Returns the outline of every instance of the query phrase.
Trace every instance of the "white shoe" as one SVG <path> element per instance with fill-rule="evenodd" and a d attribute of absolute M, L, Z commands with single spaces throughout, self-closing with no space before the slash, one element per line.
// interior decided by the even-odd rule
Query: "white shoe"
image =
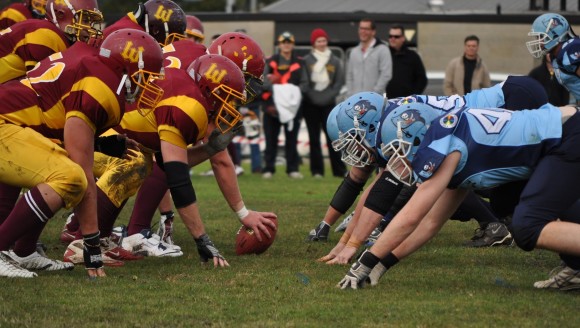
<path fill-rule="evenodd" d="M 33 272 L 27 270 L 19 266 L 17 262 L 12 259 L 8 254 L 8 252 L 2 251 L 0 254 L 0 277 L 19 278 L 32 278 L 37 276 L 37 274 Z"/>
<path fill-rule="evenodd" d="M 15 253 L 11 250 L 9 253 L 10 257 L 19 264 L 21 268 L 32 270 L 43 270 L 48 271 L 67 270 L 71 270 L 75 267 L 73 263 L 68 263 L 57 260 L 50 259 L 41 255 L 36 251 L 29 255 L 25 257 L 20 257 Z"/>
<path fill-rule="evenodd" d="M 335 228 L 335 232 L 339 232 L 344 231 L 346 230 L 348 225 L 354 216 L 355 212 L 353 211 Z"/>
<path fill-rule="evenodd" d="M 303 179 L 303 175 L 299 172 L 291 172 L 287 175 L 291 178 L 294 179 Z"/>
<path fill-rule="evenodd" d="M 131 251 L 136 254 L 141 254 L 146 256 L 159 257 L 175 257 L 182 256 L 183 254 L 178 246 L 168 244 L 160 241 L 160 236 L 153 234 L 148 230 L 144 229 L 141 233 L 134 234 L 123 239 L 122 247 L 127 250 Z"/>
<path fill-rule="evenodd" d="M 155 239 L 159 242 L 164 246 L 168 248 L 173 249 L 179 251 L 181 251 L 181 247 L 180 246 L 176 244 L 171 240 L 172 243 L 170 243 L 166 241 L 161 239 L 161 237 L 157 234 L 153 234 L 152 233 L 151 238 Z"/>
<path fill-rule="evenodd" d="M 552 270 L 551 274 L 549 279 L 542 281 L 538 281 L 534 283 L 534 287 L 540 289 L 557 289 L 562 291 L 580 289 L 580 270 L 575 270 L 567 266 L 561 266 Z"/>
<path fill-rule="evenodd" d="M 235 172 L 237 176 L 239 176 L 243 174 L 244 174 L 244 170 L 241 166 L 235 165 Z"/>
<path fill-rule="evenodd" d="M 271 179 L 273 176 L 274 175 L 270 172 L 265 172 L 262 174 L 262 178 L 265 179 Z"/>

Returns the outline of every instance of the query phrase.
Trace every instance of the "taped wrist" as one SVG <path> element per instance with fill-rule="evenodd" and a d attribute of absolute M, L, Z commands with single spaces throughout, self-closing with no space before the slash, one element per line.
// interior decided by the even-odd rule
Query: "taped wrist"
<path fill-rule="evenodd" d="M 83 257 L 86 269 L 98 269 L 103 267 L 102 256 L 100 246 L 100 232 L 98 231 L 95 233 L 87 235 L 83 235 Z"/>
<path fill-rule="evenodd" d="M 126 142 L 124 138 L 119 138 L 118 135 L 111 135 L 109 136 L 104 136 L 96 138 L 94 142 L 94 150 L 109 156 L 117 157 L 121 159 L 126 150 Z"/>
<path fill-rule="evenodd" d="M 362 190 L 366 182 L 357 182 L 350 178 L 350 174 L 347 174 L 343 181 L 339 186 L 336 191 L 330 204 L 334 209 L 343 214 L 351 207 Z"/>
<path fill-rule="evenodd" d="M 341 237 L 341 240 L 340 238 L 339 243 L 346 245 L 349 240 L 351 235 L 350 234 L 345 232 Z"/>
<path fill-rule="evenodd" d="M 358 261 L 362 264 L 370 268 L 372 268 L 379 262 L 379 258 L 377 257 L 369 251 L 365 251 L 362 255 Z"/>
<path fill-rule="evenodd" d="M 167 181 L 175 207 L 179 209 L 194 203 L 196 202 L 196 195 L 189 176 L 189 167 L 184 163 L 176 161 L 164 163 Z"/>
<path fill-rule="evenodd" d="M 404 185 L 399 181 L 389 172 L 385 170 L 380 177 L 374 184 L 369 192 L 364 204 L 365 207 L 383 216 L 387 213 L 398 196 Z"/>
<path fill-rule="evenodd" d="M 384 258 L 380 259 L 380 261 L 386 269 L 387 270 L 398 263 L 399 261 L 399 259 L 392 253 L 388 253 Z"/>

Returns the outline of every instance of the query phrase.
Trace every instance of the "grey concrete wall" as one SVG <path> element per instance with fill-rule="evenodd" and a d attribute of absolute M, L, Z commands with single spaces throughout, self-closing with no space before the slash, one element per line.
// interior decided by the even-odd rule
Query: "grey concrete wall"
<path fill-rule="evenodd" d="M 204 22 L 204 33 L 206 37 L 206 46 L 211 43 L 211 37 L 216 34 L 221 34 L 243 28 L 252 38 L 258 42 L 267 56 L 273 54 L 274 49 L 274 45 L 271 41 L 275 39 L 275 22 L 271 21 L 259 21 L 255 22 L 247 21 L 232 21 L 230 22 Z"/>
<path fill-rule="evenodd" d="M 529 41 L 527 34 L 530 29 L 530 24 L 480 24 L 458 23 L 424 23 L 418 22 L 418 50 L 428 71 L 444 71 L 449 61 L 453 58 L 463 54 L 464 39 L 467 35 L 476 34 L 480 39 L 480 48 L 479 53 L 491 73 L 527 74 L 538 62 L 529 53 L 524 42 Z"/>

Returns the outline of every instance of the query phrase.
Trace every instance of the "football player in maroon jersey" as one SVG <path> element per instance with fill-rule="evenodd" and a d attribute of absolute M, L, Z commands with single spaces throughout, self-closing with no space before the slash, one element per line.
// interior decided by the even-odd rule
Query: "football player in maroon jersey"
<path fill-rule="evenodd" d="M 19 22 L 34 18 L 41 19 L 45 17 L 45 6 L 46 0 L 27 0 L 23 2 L 11 4 L 0 11 L 0 30 L 5 29 Z"/>
<path fill-rule="evenodd" d="M 0 83 L 22 77 L 40 61 L 50 55 L 64 50 L 78 40 L 89 42 L 102 36 L 99 24 L 103 22 L 103 17 L 99 10 L 97 0 L 64 0 L 60 1 L 50 0 L 46 2 L 47 12 L 46 19 L 34 20 L 28 20 L 15 24 L 10 27 L 0 31 Z"/>
<path fill-rule="evenodd" d="M 96 188 L 92 170 L 95 136 L 120 123 L 126 101 L 135 102 L 140 110 L 151 110 L 163 93 L 152 81 L 161 78 L 162 56 L 161 50 L 153 38 L 147 34 L 136 30 L 120 30 L 111 34 L 98 49 L 80 42 L 63 52 L 54 54 L 43 60 L 23 80 L 7 82 L 0 87 L 0 100 L 4 104 L 0 110 L 0 138 L 5 148 L 0 165 L 0 182 L 6 185 L 24 187 L 29 189 L 18 201 L 0 227 L 0 276 L 15 277 L 33 277 L 37 274 L 26 269 L 61 269 L 70 267 L 60 262 L 44 258 L 35 251 L 35 244 L 47 221 L 61 208 L 76 208 L 84 241 L 84 261 L 90 277 L 104 276 L 97 223 Z M 61 141 L 62 147 L 49 139 Z"/>

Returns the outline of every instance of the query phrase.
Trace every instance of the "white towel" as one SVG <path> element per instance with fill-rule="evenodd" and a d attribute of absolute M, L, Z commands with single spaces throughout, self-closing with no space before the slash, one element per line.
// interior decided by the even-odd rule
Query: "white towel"
<path fill-rule="evenodd" d="M 274 103 L 278 112 L 278 116 L 281 123 L 285 124 L 288 123 L 288 130 L 293 130 L 293 120 L 300 106 L 302 98 L 302 94 L 299 87 L 293 84 L 288 83 L 286 84 L 273 84 L 273 97 Z"/>

